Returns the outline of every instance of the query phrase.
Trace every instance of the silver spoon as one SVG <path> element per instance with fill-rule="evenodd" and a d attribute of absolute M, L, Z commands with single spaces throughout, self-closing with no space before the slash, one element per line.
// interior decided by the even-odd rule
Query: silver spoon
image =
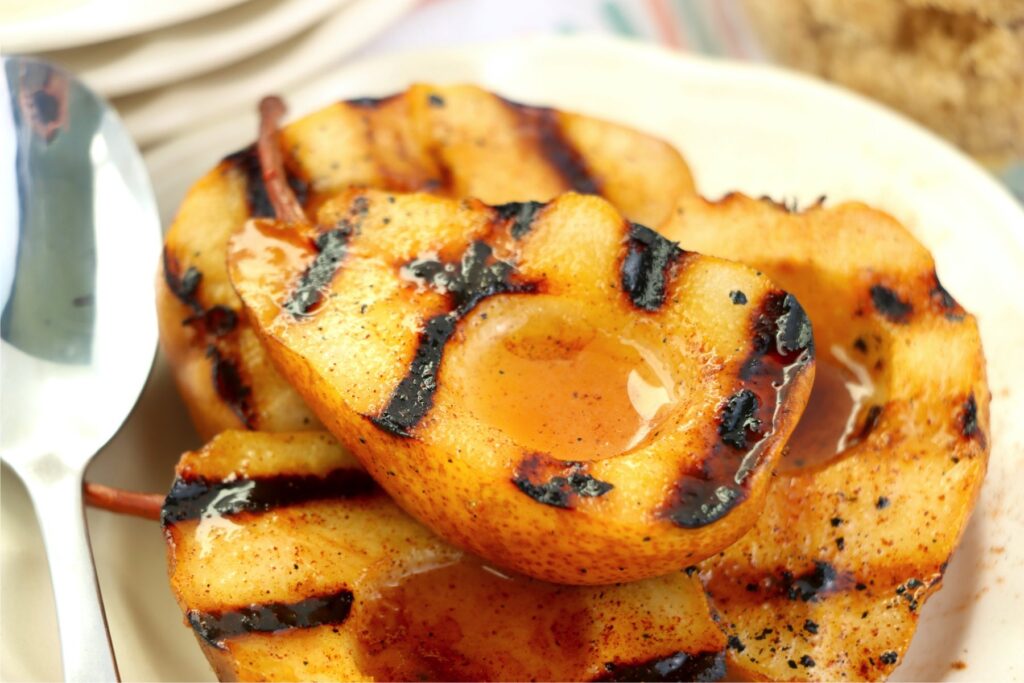
<path fill-rule="evenodd" d="M 73 76 L 38 59 L 4 55 L 0 72 L 0 277 L 0 388 L 0 454 L 25 483 L 36 511 L 48 557 L 59 626 L 64 677 L 70 681 L 115 681 L 117 674 L 90 549 L 83 508 L 83 474 L 92 457 L 117 432 L 135 404 L 152 366 L 157 336 L 152 284 L 161 243 L 156 203 L 139 152 L 113 110 Z"/>

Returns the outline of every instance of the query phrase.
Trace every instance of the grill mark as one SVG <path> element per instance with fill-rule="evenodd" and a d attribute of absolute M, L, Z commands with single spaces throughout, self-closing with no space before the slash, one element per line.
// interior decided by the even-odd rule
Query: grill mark
<path fill-rule="evenodd" d="M 190 609 L 187 614 L 188 622 L 199 637 L 214 647 L 224 649 L 225 640 L 252 633 L 274 633 L 287 630 L 311 628 L 317 626 L 342 624 L 348 618 L 354 598 L 352 590 L 342 589 L 334 593 L 312 597 L 293 603 L 276 602 L 252 605 L 231 610 L 208 612 Z"/>
<path fill-rule="evenodd" d="M 418 259 L 403 267 L 407 278 L 446 294 L 450 310 L 427 320 L 419 336 L 416 349 L 408 372 L 395 389 L 387 405 L 379 415 L 370 418 L 375 425 L 397 436 L 412 437 L 412 431 L 431 409 L 444 349 L 456 330 L 458 323 L 485 299 L 495 295 L 531 293 L 537 291 L 537 283 L 514 281 L 515 268 L 510 262 L 494 260 L 492 247 L 483 241 L 476 241 L 469 245 L 458 263 L 448 263 L 432 259 Z"/>
<path fill-rule="evenodd" d="M 549 108 L 529 106 L 499 97 L 499 100 L 514 112 L 521 128 L 526 130 L 535 139 L 538 149 L 549 165 L 563 180 L 570 189 L 580 193 L 601 195 L 602 191 L 601 183 L 590 171 L 582 154 L 566 136 L 558 120 L 558 111 Z"/>
<path fill-rule="evenodd" d="M 324 288 L 332 281 L 343 260 L 347 250 L 350 229 L 346 226 L 323 233 L 314 241 L 318 252 L 313 261 L 302 274 L 297 285 L 282 307 L 297 318 L 308 314 L 318 307 L 322 300 Z"/>
<path fill-rule="evenodd" d="M 981 445 L 983 449 L 986 445 L 986 440 L 985 435 L 978 422 L 977 407 L 975 396 L 972 392 L 963 403 L 961 409 L 958 421 L 961 434 L 968 439 L 976 439 Z"/>
<path fill-rule="evenodd" d="M 385 105 L 395 99 L 402 96 L 402 92 L 379 97 L 360 97 L 343 100 L 343 104 L 362 109 L 376 109 Z"/>
<path fill-rule="evenodd" d="M 522 492 L 539 503 L 563 509 L 574 509 L 578 497 L 601 497 L 614 488 L 612 484 L 597 479 L 587 472 L 588 467 L 586 463 L 575 461 L 560 461 L 538 453 L 529 455 L 521 461 L 514 471 L 511 481 Z"/>
<path fill-rule="evenodd" d="M 529 233 L 538 214 L 547 204 L 534 201 L 527 202 L 511 202 L 493 207 L 500 220 L 511 221 L 510 234 L 515 240 L 520 240 Z"/>
<path fill-rule="evenodd" d="M 745 499 L 748 493 L 748 478 L 757 466 L 764 444 L 776 430 L 775 417 L 777 407 L 786 401 L 792 383 L 815 357 L 811 323 L 796 298 L 778 289 L 764 297 L 751 322 L 752 348 L 739 373 L 740 386 L 721 406 L 710 451 L 698 467 L 682 473 L 657 514 L 683 528 L 700 528 L 721 519 Z"/>
<path fill-rule="evenodd" d="M 933 284 L 929 294 L 933 305 L 949 320 L 955 322 L 959 322 L 963 320 L 966 314 L 964 310 L 960 305 L 944 287 L 938 278 L 937 274 L 933 272 L 932 275 Z"/>
<path fill-rule="evenodd" d="M 726 674 L 724 651 L 709 651 L 694 653 L 679 651 L 664 657 L 643 661 L 623 663 L 619 662 L 604 663 L 605 673 L 594 680 L 598 681 L 718 681 L 724 678 Z"/>
<path fill-rule="evenodd" d="M 202 280 L 202 273 L 192 265 L 184 273 L 180 273 L 180 265 L 177 259 L 171 252 L 169 246 L 165 245 L 163 251 L 164 280 L 169 291 L 183 304 L 192 310 L 195 315 L 202 315 L 203 307 L 197 297 L 198 288 Z"/>
<path fill-rule="evenodd" d="M 250 387 L 243 381 L 239 367 L 235 360 L 226 357 L 216 346 L 211 344 L 207 348 L 206 356 L 211 359 L 211 374 L 215 391 L 219 398 L 225 402 L 242 422 L 247 429 L 255 429 L 256 423 L 255 411 L 250 399 L 252 391 Z"/>
<path fill-rule="evenodd" d="M 876 284 L 871 287 L 870 292 L 873 305 L 880 314 L 895 323 L 906 323 L 913 312 L 913 307 L 911 303 L 900 298 L 895 291 L 882 285 Z"/>
<path fill-rule="evenodd" d="M 621 267 L 621 282 L 624 291 L 634 306 L 648 312 L 656 312 L 664 304 L 669 282 L 674 274 L 673 269 L 685 253 L 678 245 L 653 230 L 637 224 L 629 224 L 629 230 L 626 251 Z"/>
<path fill-rule="evenodd" d="M 246 200 L 250 217 L 277 218 L 263 180 L 262 168 L 259 161 L 256 144 L 255 143 L 225 157 L 224 161 L 243 175 L 245 183 Z M 285 173 L 287 181 L 300 205 L 305 205 L 309 195 L 309 184 L 293 173 L 286 166 Z"/>
<path fill-rule="evenodd" d="M 245 512 L 266 512 L 272 509 L 296 505 L 314 501 L 364 496 L 379 492 L 375 482 L 365 471 L 353 468 L 340 468 L 322 475 L 281 474 L 263 477 L 241 477 L 228 481 L 211 481 L 201 476 L 180 476 L 176 478 L 164 503 L 161 519 L 164 526 L 187 520 L 199 519 L 206 515 L 230 516 Z"/>
<path fill-rule="evenodd" d="M 229 307 L 221 305 L 217 305 L 182 320 L 184 325 L 200 326 L 208 334 L 214 337 L 226 336 L 236 329 L 238 320 L 237 313 Z"/>
<path fill-rule="evenodd" d="M 164 280 L 168 289 L 179 301 L 193 312 L 182 321 L 183 325 L 193 326 L 208 335 L 215 337 L 225 336 L 237 327 L 237 314 L 233 309 L 222 305 L 215 305 L 205 310 L 197 295 L 202 279 L 202 272 L 192 265 L 181 275 L 180 265 L 166 244 L 163 251 Z"/>

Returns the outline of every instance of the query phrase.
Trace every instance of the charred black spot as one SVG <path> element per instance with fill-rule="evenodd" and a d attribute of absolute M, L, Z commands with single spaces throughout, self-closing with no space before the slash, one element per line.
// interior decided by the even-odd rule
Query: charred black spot
<path fill-rule="evenodd" d="M 742 389 L 727 400 L 721 410 L 718 432 L 722 441 L 738 449 L 747 449 L 747 431 L 760 435 L 758 431 L 761 425 L 761 420 L 756 417 L 759 406 L 758 398 L 753 392 L 747 389 Z"/>
<path fill-rule="evenodd" d="M 813 335 L 810 321 L 798 300 L 792 295 L 786 292 L 776 291 L 766 296 L 752 326 L 753 347 L 751 356 L 744 368 L 745 379 L 755 372 L 762 356 L 775 354 L 780 362 L 787 364 L 797 361 L 801 351 L 807 350 L 813 354 Z"/>
<path fill-rule="evenodd" d="M 723 517 L 746 497 L 746 491 L 735 486 L 692 476 L 685 477 L 676 484 L 672 499 L 667 509 L 667 517 L 676 525 L 685 528 L 699 528 L 712 523 Z"/>
<path fill-rule="evenodd" d="M 747 304 L 748 300 L 744 292 L 738 290 L 734 290 L 729 292 L 730 299 L 734 305 L 743 305 Z"/>
<path fill-rule="evenodd" d="M 275 212 L 269 198 L 263 178 L 262 168 L 259 161 L 256 145 L 254 144 L 227 156 L 225 160 L 242 174 L 245 180 L 246 192 L 246 197 L 250 217 L 276 218 Z M 304 204 L 309 195 L 309 184 L 289 171 L 286 166 L 285 172 L 287 181 L 300 204 Z"/>
<path fill-rule="evenodd" d="M 859 337 L 854 340 L 853 347 L 862 354 L 866 354 L 868 349 L 866 341 L 863 337 Z"/>
<path fill-rule="evenodd" d="M 901 299 L 896 292 L 882 285 L 873 285 L 870 290 L 872 301 L 875 308 L 880 314 L 893 322 L 900 323 L 906 323 L 913 311 L 913 306 L 908 302 Z"/>
<path fill-rule="evenodd" d="M 246 512 L 258 512 L 316 501 L 367 495 L 378 491 L 375 482 L 365 471 L 351 468 L 332 470 L 324 476 L 283 474 L 264 477 L 239 477 L 229 481 L 211 481 L 203 477 L 185 476 L 176 478 L 164 503 L 161 518 L 162 524 L 166 525 L 210 515 L 228 516 Z"/>
<path fill-rule="evenodd" d="M 845 547 L 845 541 L 844 537 L 838 537 L 835 539 L 835 543 L 838 550 L 842 551 Z"/>
<path fill-rule="evenodd" d="M 887 508 L 890 504 L 890 500 L 884 496 L 880 496 L 877 500 L 875 505 L 876 509 L 881 510 Z"/>
<path fill-rule="evenodd" d="M 833 528 L 840 526 L 842 523 L 842 519 L 838 517 L 835 517 L 831 518 L 830 523 Z"/>
<path fill-rule="evenodd" d="M 839 574 L 831 564 L 821 561 L 816 561 L 813 569 L 795 578 L 789 572 L 784 572 L 781 584 L 785 594 L 790 600 L 799 600 L 805 602 L 816 601 L 820 595 L 835 592 L 844 588 L 851 582 L 848 576 Z"/>
<path fill-rule="evenodd" d="M 346 253 L 351 229 L 345 226 L 321 234 L 316 241 L 317 255 L 302 275 L 296 287 L 284 305 L 286 310 L 296 317 L 308 314 L 320 304 L 324 289 L 334 277 Z"/>
<path fill-rule="evenodd" d="M 515 112 L 521 123 L 521 129 L 530 132 L 534 135 L 538 149 L 553 170 L 560 175 L 569 189 L 585 194 L 601 194 L 601 184 L 591 173 L 582 155 L 565 135 L 558 120 L 558 112 L 548 108 L 527 106 L 507 100 L 502 100 Z"/>
<path fill-rule="evenodd" d="M 621 278 L 623 289 L 635 306 L 646 311 L 656 312 L 664 303 L 672 269 L 684 253 L 676 244 L 653 230 L 637 224 L 631 224 L 627 246 L 627 251 L 621 267 Z"/>
<path fill-rule="evenodd" d="M 444 99 L 439 95 L 435 93 L 431 93 L 428 97 L 428 102 L 431 107 L 439 108 L 443 108 L 446 104 Z"/>
<path fill-rule="evenodd" d="M 977 418 L 977 405 L 973 393 L 972 393 L 963 404 L 960 420 L 961 430 L 962 435 L 969 438 L 973 437 L 979 432 L 979 428 Z"/>
<path fill-rule="evenodd" d="M 598 681 L 697 681 L 701 682 L 721 680 L 726 674 L 724 653 L 715 651 L 692 654 L 680 651 L 666 657 L 640 662 L 627 663 L 617 662 L 604 664 L 605 674 L 597 678 Z"/>
<path fill-rule="evenodd" d="M 207 349 L 207 356 L 212 360 L 212 378 L 215 390 L 219 398 L 227 404 L 248 429 L 255 429 L 255 414 L 250 401 L 251 390 L 243 381 L 237 365 L 234 361 L 224 357 L 215 346 L 211 345 Z"/>
<path fill-rule="evenodd" d="M 895 664 L 898 660 L 898 656 L 896 652 L 892 651 L 888 651 L 882 653 L 879 658 L 882 664 L 889 665 Z"/>
<path fill-rule="evenodd" d="M 801 665 L 806 668 L 812 668 L 816 666 L 815 662 L 811 656 L 805 654 L 801 657 L 800 662 Z"/>
<path fill-rule="evenodd" d="M 198 314 L 191 316 L 182 322 L 186 325 L 199 325 L 205 333 L 217 337 L 225 336 L 230 333 L 236 328 L 238 320 L 237 313 L 231 308 L 221 305 L 216 305 Z"/>
<path fill-rule="evenodd" d="M 530 455 L 516 469 L 511 480 L 518 489 L 539 503 L 565 509 L 573 509 L 575 497 L 601 497 L 614 488 L 612 484 L 596 479 L 586 471 L 587 467 L 586 463 L 571 461 L 555 461 L 540 455 Z M 559 473 L 552 475 L 552 469 Z"/>
<path fill-rule="evenodd" d="M 533 201 L 526 202 L 513 202 L 493 207 L 500 219 L 512 221 L 510 231 L 511 236 L 517 240 L 521 239 L 532 229 L 532 224 L 540 210 L 545 207 L 544 203 Z"/>
<path fill-rule="evenodd" d="M 819 632 L 819 628 L 818 624 L 810 619 L 806 619 L 803 626 L 804 630 L 811 634 L 816 634 Z"/>
<path fill-rule="evenodd" d="M 163 252 L 164 280 L 169 291 L 182 303 L 191 309 L 196 314 L 203 313 L 203 308 L 197 297 L 198 288 L 202 280 L 202 273 L 194 267 L 189 267 L 184 273 L 180 273 L 180 265 L 165 245 Z"/>
<path fill-rule="evenodd" d="M 727 640 L 727 648 L 734 650 L 739 653 L 744 651 L 746 647 L 738 637 L 734 635 L 730 635 Z"/>
<path fill-rule="evenodd" d="M 331 594 L 307 598 L 294 603 L 272 603 L 252 605 L 232 610 L 209 612 L 190 610 L 187 615 L 189 623 L 197 634 L 210 645 L 222 649 L 227 639 L 253 633 L 270 633 L 293 629 L 308 628 L 324 625 L 343 623 L 349 615 L 354 597 L 352 591 L 343 589 Z"/>
<path fill-rule="evenodd" d="M 429 259 L 417 259 L 403 268 L 410 279 L 447 294 L 452 311 L 437 315 L 427 320 L 419 336 L 418 344 L 408 372 L 393 392 L 388 404 L 379 416 L 371 418 L 374 424 L 398 436 L 410 437 L 412 430 L 431 409 L 444 349 L 457 327 L 457 323 L 485 299 L 499 294 L 530 293 L 536 291 L 536 283 L 514 281 L 515 268 L 510 262 L 493 260 L 493 248 L 484 242 L 475 240 L 467 249 L 458 264 Z"/>

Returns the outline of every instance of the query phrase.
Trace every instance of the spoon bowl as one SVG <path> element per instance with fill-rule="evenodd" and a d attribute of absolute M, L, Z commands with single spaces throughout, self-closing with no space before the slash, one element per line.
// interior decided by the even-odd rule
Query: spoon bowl
<path fill-rule="evenodd" d="M 116 680 L 117 675 L 92 562 L 82 502 L 82 476 L 91 459 L 120 428 L 135 404 L 152 366 L 158 336 L 151 284 L 160 249 L 160 227 L 155 199 L 138 149 L 110 106 L 67 72 L 34 58 L 3 56 L 0 75 L 7 97 L 0 105 L 0 299 L 3 309 L 0 318 L 0 454 L 25 483 L 36 511 L 47 552 L 58 615 L 64 676 L 68 680 Z"/>

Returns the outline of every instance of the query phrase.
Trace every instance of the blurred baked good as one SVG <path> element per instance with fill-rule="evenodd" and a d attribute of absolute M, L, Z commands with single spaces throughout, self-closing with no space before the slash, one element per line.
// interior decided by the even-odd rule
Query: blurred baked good
<path fill-rule="evenodd" d="M 1024 3 L 1019 0 L 746 0 L 748 12 L 768 51 L 784 63 L 818 74 L 878 99 L 910 115 L 986 162 L 999 163 L 1024 156 Z"/>

